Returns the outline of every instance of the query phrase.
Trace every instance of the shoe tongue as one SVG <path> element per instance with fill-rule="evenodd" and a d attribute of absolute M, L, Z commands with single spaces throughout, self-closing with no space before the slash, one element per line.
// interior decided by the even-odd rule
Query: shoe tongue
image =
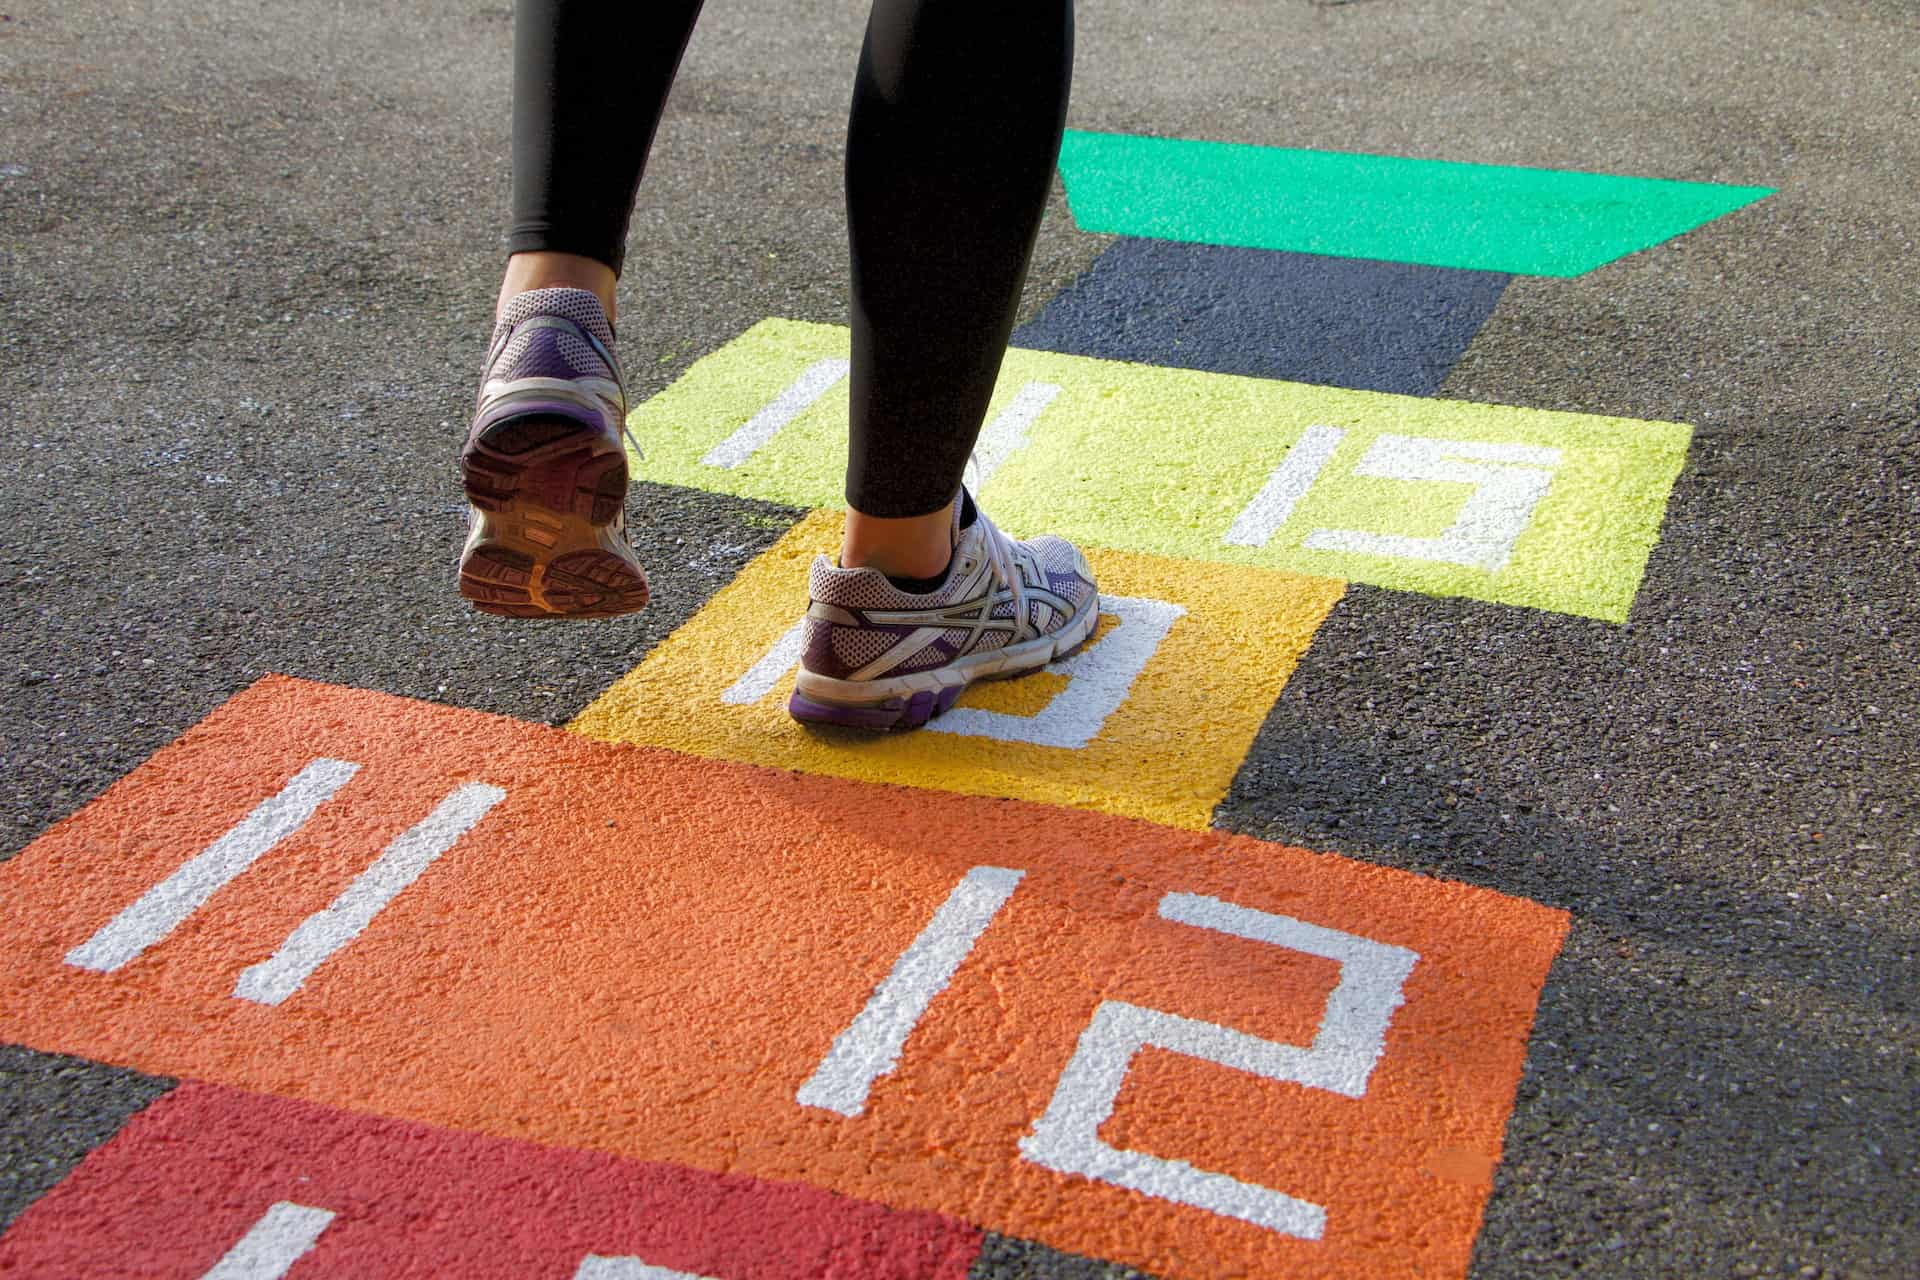
<path fill-rule="evenodd" d="M 960 492 L 960 500 L 955 506 L 954 540 L 957 544 L 960 533 L 973 525 L 977 518 L 978 510 L 970 493 L 964 486 Z"/>
<path fill-rule="evenodd" d="M 553 315 L 568 319 L 610 348 L 615 336 L 597 296 L 588 290 L 568 287 L 556 287 L 524 291 L 510 299 L 500 314 L 498 323 L 510 328 L 536 316 Z"/>

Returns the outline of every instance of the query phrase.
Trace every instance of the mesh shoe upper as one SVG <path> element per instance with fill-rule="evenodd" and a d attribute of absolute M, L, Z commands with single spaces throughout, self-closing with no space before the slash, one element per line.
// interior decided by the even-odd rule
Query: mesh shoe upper
<path fill-rule="evenodd" d="M 981 513 L 970 526 L 956 531 L 953 561 L 946 581 L 933 592 L 920 595 L 900 590 L 875 569 L 842 569 L 826 556 L 816 557 L 810 572 L 811 605 L 806 622 L 802 667 L 809 672 L 836 679 L 862 681 L 915 673 L 1056 631 L 1078 614 L 1096 592 L 1093 576 L 1080 552 L 1069 543 L 1052 535 L 1018 543 L 1006 537 Z"/>
<path fill-rule="evenodd" d="M 605 418 L 601 426 L 615 429 L 625 418 L 624 388 L 614 351 L 614 333 L 597 298 L 589 291 L 570 287 L 523 291 L 508 301 L 493 332 L 479 399 L 482 418 L 493 404 L 555 389 L 530 380 L 574 381 L 586 394 L 580 403 L 597 407 Z"/>

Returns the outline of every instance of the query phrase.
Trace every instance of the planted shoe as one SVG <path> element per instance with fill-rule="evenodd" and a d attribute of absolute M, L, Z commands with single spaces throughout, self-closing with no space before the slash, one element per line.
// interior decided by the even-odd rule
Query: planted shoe
<path fill-rule="evenodd" d="M 805 643 L 789 712 L 800 721 L 883 730 L 916 728 L 951 707 L 964 689 L 976 680 L 1023 675 L 1067 655 L 1086 641 L 1098 620 L 1098 591 L 1084 556 L 1068 542 L 1051 536 L 1016 542 L 1000 531 L 965 495 L 957 506 L 953 560 L 941 586 L 925 595 L 902 591 L 875 569 L 843 569 L 827 556 L 817 556 L 810 570 L 810 605 L 805 622 Z"/>

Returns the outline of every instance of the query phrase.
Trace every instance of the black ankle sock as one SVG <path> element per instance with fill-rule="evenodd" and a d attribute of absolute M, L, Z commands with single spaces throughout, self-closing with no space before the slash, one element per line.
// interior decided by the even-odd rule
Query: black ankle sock
<path fill-rule="evenodd" d="M 934 576 L 925 578 L 916 578 L 886 574 L 888 582 L 897 589 L 912 594 L 928 594 L 938 589 L 946 582 L 951 566 L 951 554 L 947 566 Z"/>

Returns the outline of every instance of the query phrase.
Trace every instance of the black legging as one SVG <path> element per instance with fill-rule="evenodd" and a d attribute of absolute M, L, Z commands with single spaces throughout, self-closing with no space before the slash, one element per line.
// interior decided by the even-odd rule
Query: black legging
<path fill-rule="evenodd" d="M 1064 129 L 1073 44 L 1072 0 L 874 0 L 855 83 L 847 147 L 846 187 L 852 263 L 852 411 L 846 498 L 857 511 L 881 517 L 919 516 L 945 508 L 958 490 L 1004 355 Z M 517 0 L 514 99 L 514 216 L 510 251 L 552 250 L 585 255 L 621 270 L 629 216 L 667 93 L 701 5 L 700 0 Z"/>

